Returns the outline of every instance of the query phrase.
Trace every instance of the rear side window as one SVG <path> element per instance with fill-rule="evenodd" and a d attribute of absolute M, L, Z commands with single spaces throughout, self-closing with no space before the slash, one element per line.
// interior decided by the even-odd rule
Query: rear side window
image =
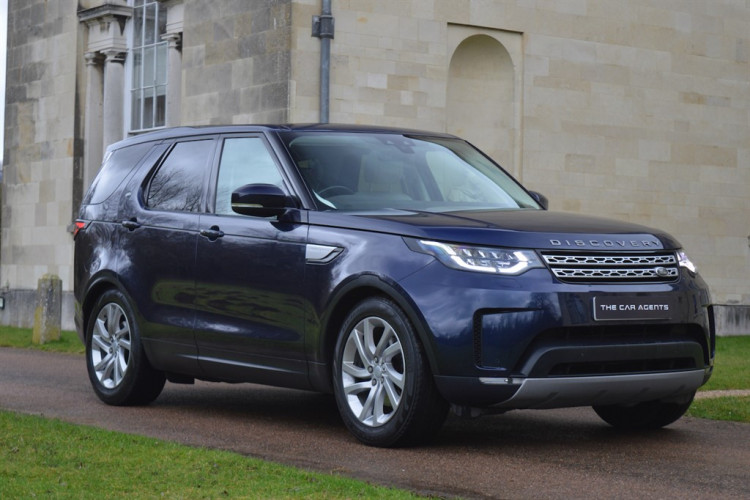
<path fill-rule="evenodd" d="M 153 143 L 144 143 L 121 148 L 107 153 L 105 157 L 99 173 L 92 184 L 83 203 L 86 204 L 98 204 L 107 200 L 119 186 L 122 182 L 152 148 Z"/>
<path fill-rule="evenodd" d="M 177 143 L 161 165 L 149 184 L 146 200 L 146 205 L 153 210 L 189 212 L 197 212 L 201 210 L 201 201 L 203 189 L 203 182 L 208 163 L 214 148 L 214 139 Z"/>

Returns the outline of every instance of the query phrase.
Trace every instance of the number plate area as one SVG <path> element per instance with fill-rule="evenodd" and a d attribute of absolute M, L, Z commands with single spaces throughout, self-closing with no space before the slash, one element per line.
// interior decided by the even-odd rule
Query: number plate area
<path fill-rule="evenodd" d="M 642 296 L 610 296 L 604 297 L 600 296 L 593 299 L 594 319 L 598 321 L 621 320 L 671 320 L 676 312 L 676 302 L 674 297 Z"/>

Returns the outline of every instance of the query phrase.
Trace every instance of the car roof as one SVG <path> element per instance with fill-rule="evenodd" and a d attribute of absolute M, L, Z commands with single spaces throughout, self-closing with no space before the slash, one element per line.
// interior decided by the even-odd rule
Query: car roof
<path fill-rule="evenodd" d="M 108 146 L 107 150 L 115 150 L 127 146 L 147 142 L 194 136 L 214 134 L 249 133 L 256 132 L 327 132 L 350 133 L 382 133 L 416 135 L 451 138 L 456 137 L 449 134 L 402 128 L 365 125 L 335 124 L 274 124 L 270 125 L 220 125 L 185 127 L 166 128 L 133 136 Z"/>

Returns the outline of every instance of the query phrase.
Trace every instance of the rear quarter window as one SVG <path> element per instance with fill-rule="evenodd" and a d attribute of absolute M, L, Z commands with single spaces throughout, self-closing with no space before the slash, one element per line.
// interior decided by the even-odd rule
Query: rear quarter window
<path fill-rule="evenodd" d="M 121 148 L 107 153 L 105 157 L 99 172 L 92 184 L 83 203 L 86 204 L 98 204 L 104 202 L 115 192 L 122 182 L 134 169 L 151 149 L 154 143 L 143 143 Z"/>

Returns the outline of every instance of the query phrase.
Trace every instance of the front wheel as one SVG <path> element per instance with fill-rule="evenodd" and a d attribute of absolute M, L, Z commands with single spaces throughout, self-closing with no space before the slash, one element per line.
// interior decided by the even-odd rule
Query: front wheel
<path fill-rule="evenodd" d="M 657 429 L 673 423 L 684 415 L 692 403 L 695 394 L 694 392 L 681 398 L 666 400 L 657 400 L 644 402 L 633 405 L 616 405 L 594 406 L 595 412 L 606 422 L 615 427 L 623 429 Z"/>
<path fill-rule="evenodd" d="M 437 390 L 422 347 L 410 323 L 398 306 L 384 298 L 370 298 L 357 305 L 343 323 L 336 347 L 334 362 L 334 390 L 338 407 L 345 424 L 355 437 L 367 445 L 385 447 L 411 445 L 426 441 L 438 432 L 447 415 L 448 405 Z"/>
<path fill-rule="evenodd" d="M 130 305 L 124 295 L 117 290 L 107 290 L 97 301 L 89 318 L 86 339 L 86 354 L 88 374 L 93 388 L 98 397 L 107 404 L 120 406 L 129 405 L 148 404 L 158 397 L 164 387 L 166 379 L 165 374 L 152 368 L 146 357 Z"/>

